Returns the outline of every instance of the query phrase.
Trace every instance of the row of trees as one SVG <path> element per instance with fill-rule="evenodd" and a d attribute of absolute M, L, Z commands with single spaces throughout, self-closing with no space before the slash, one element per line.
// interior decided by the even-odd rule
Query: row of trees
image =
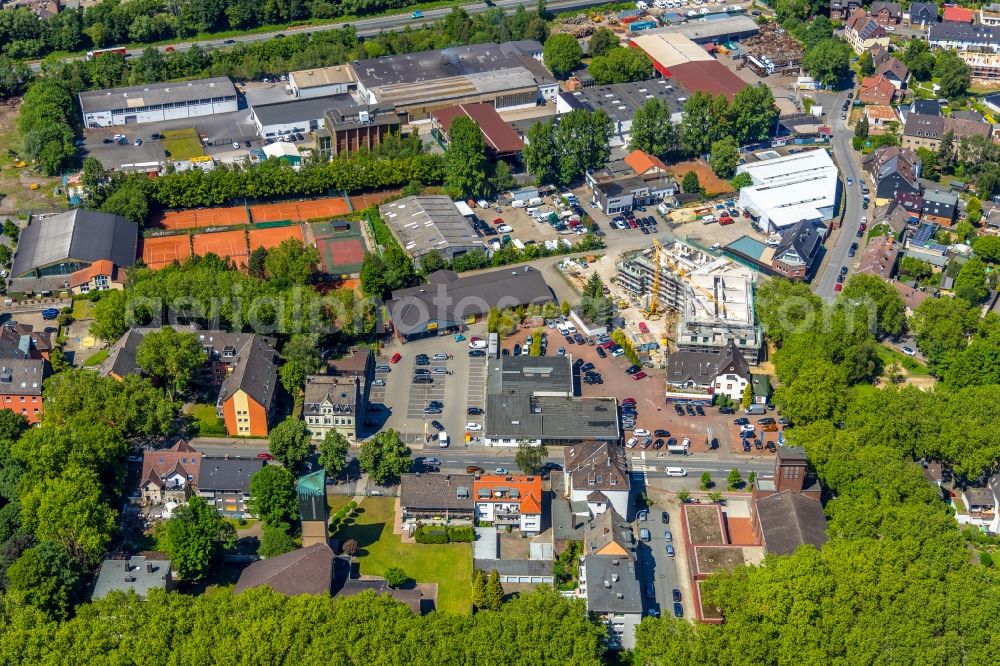
<path fill-rule="evenodd" d="M 773 95 L 767 86 L 760 84 L 744 88 L 730 101 L 723 94 L 713 98 L 709 93 L 696 92 L 685 102 L 684 115 L 680 125 L 671 121 L 672 114 L 667 103 L 652 98 L 638 109 L 632 123 L 630 149 L 640 149 L 658 156 L 665 156 L 672 153 L 689 156 L 696 156 L 736 147 L 735 162 L 731 150 L 724 161 L 720 161 L 720 174 L 728 175 L 738 161 L 738 147 L 759 141 L 767 137 L 777 116 Z"/>
<path fill-rule="evenodd" d="M 656 666 L 680 663 L 876 663 L 891 654 L 891 660 L 918 661 L 930 654 L 958 654 L 975 661 L 996 661 L 1000 656 L 980 627 L 1000 610 L 998 597 L 982 593 L 1000 583 L 996 570 L 971 563 L 965 540 L 948 506 L 912 460 L 928 456 L 949 461 L 959 474 L 975 476 L 1000 456 L 996 438 L 987 425 L 1000 389 L 997 384 L 956 392 L 946 389 L 927 392 L 911 387 L 874 389 L 846 360 L 830 363 L 831 346 L 839 336 L 849 336 L 851 345 L 866 344 L 895 326 L 895 306 L 871 284 L 854 284 L 853 301 L 860 301 L 861 286 L 877 316 L 865 333 L 829 332 L 847 306 L 846 299 L 827 307 L 810 297 L 808 289 L 780 281 L 760 287 L 760 319 L 778 347 L 774 359 L 782 384 L 774 397 L 782 412 L 796 423 L 785 435 L 790 445 L 803 446 L 830 499 L 825 502 L 829 540 L 822 548 L 802 547 L 790 556 L 767 556 L 762 566 L 747 566 L 714 576 L 702 584 L 702 599 L 726 618 L 723 625 L 695 625 L 672 619 L 645 619 L 638 630 L 636 656 L 639 662 Z M 802 397 L 789 394 L 807 386 L 817 395 L 808 409 L 801 409 Z M 826 377 L 840 372 L 833 386 Z"/>
<path fill-rule="evenodd" d="M 287 597 L 263 587 L 236 596 L 227 591 L 195 596 L 153 591 L 147 600 L 118 594 L 94 603 L 67 622 L 49 621 L 33 610 L 7 602 L 0 610 L 0 659 L 10 663 L 56 663 L 71 654 L 82 663 L 141 663 L 153 666 L 172 664 L 241 664 L 263 662 L 277 665 L 311 663 L 392 665 L 404 663 L 465 664 L 469 663 L 566 664 L 601 666 L 606 628 L 589 618 L 581 600 L 569 600 L 547 587 L 518 596 L 495 611 L 466 616 L 442 614 L 416 615 L 403 604 L 371 592 L 344 598 L 303 595 Z"/>
<path fill-rule="evenodd" d="M 566 185 L 582 177 L 587 170 L 603 166 L 610 154 L 609 142 L 614 130 L 612 121 L 603 110 L 589 111 L 578 109 L 561 116 L 557 125 L 551 121 L 537 122 L 528 130 L 527 143 L 523 150 L 522 155 L 527 171 L 535 177 L 538 183 Z"/>
<path fill-rule="evenodd" d="M 9 10 L 0 15 L 0 52 L 15 58 L 37 58 L 52 52 L 68 52 L 126 44 L 147 43 L 193 37 L 200 34 L 237 30 L 242 31 L 262 26 L 276 26 L 311 19 L 334 19 L 340 17 L 369 15 L 410 5 L 405 0 L 349 0 L 334 3 L 323 0 L 301 3 L 278 0 L 261 4 L 240 0 L 209 2 L 205 0 L 182 0 L 178 2 L 163 0 L 133 0 L 126 2 L 103 0 L 95 5 L 82 9 L 64 8 L 56 15 L 42 22 L 27 8 Z M 448 37 L 479 37 L 481 41 L 502 41 L 510 35 L 531 35 L 512 37 L 545 40 L 546 24 L 535 12 L 522 11 L 516 20 L 504 20 L 502 11 L 494 8 L 464 28 L 452 24 Z"/>

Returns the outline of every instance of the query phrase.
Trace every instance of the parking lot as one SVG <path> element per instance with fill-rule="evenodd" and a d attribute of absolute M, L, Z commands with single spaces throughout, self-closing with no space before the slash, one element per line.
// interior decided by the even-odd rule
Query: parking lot
<path fill-rule="evenodd" d="M 669 522 L 664 524 L 661 517 L 666 508 L 655 504 L 648 508 L 646 520 L 642 520 L 640 515 L 634 524 L 634 533 L 639 537 L 643 528 L 648 529 L 650 537 L 649 541 L 639 541 L 636 551 L 639 563 L 639 573 L 643 597 L 643 605 L 647 612 L 652 609 L 662 615 L 673 615 L 673 590 L 678 589 L 681 593 L 682 604 L 689 595 L 687 587 L 680 584 L 676 563 L 676 552 L 682 549 L 680 529 L 673 529 L 678 524 L 676 509 L 672 514 L 668 510 Z M 667 552 L 667 544 L 674 546 L 675 556 L 671 557 Z M 653 587 L 654 598 L 648 597 L 648 585 Z M 671 542 L 665 539 L 665 530 L 670 532 Z"/>
<path fill-rule="evenodd" d="M 375 365 L 389 365 L 390 372 L 377 372 L 376 377 L 384 381 L 385 386 L 373 386 L 370 395 L 370 403 L 383 405 L 386 418 L 384 427 L 396 429 L 407 442 L 419 446 L 425 443 L 428 436 L 436 436 L 438 430 L 430 424 L 435 420 L 445 427 L 452 446 L 465 444 L 466 423 L 475 423 L 482 427 L 483 416 L 467 416 L 468 407 L 484 408 L 485 358 L 468 356 L 468 341 L 456 342 L 451 335 L 415 341 L 404 345 L 392 344 L 386 346 Z M 432 383 L 413 384 L 417 369 L 427 370 Z M 426 414 L 425 409 L 433 401 L 441 403 L 440 413 Z M 430 358 L 427 365 L 417 366 L 415 357 L 424 353 Z M 435 353 L 452 355 L 449 359 L 434 360 Z M 400 353 L 400 360 L 393 365 L 390 360 L 395 353 Z M 471 431 L 471 437 L 479 438 L 481 431 Z M 428 443 L 428 448 L 438 448 L 436 441 Z"/>

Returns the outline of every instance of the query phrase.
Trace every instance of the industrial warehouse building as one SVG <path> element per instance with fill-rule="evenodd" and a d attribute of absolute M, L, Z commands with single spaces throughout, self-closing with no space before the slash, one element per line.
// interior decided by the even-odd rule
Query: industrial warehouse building
<path fill-rule="evenodd" d="M 461 330 L 485 316 L 491 308 L 501 309 L 554 302 L 554 295 L 539 271 L 527 266 L 520 266 L 466 276 L 461 276 L 450 270 L 435 271 L 427 277 L 427 284 L 394 291 L 387 306 L 394 333 L 404 341 Z"/>
<path fill-rule="evenodd" d="M 416 262 L 424 255 L 436 250 L 447 262 L 456 257 L 476 250 L 485 251 L 485 244 L 475 231 L 469 221 L 449 197 L 441 195 L 407 197 L 378 207 L 382 218 L 401 247 Z"/>
<path fill-rule="evenodd" d="M 673 81 L 659 78 L 643 81 L 587 87 L 571 92 L 559 92 L 556 101 L 556 110 L 558 115 L 579 109 L 590 111 L 603 110 L 613 122 L 614 131 L 609 143 L 613 146 L 628 145 L 633 118 L 637 110 L 649 100 L 655 98 L 667 103 L 672 115 L 671 121 L 680 124 L 685 100 L 689 94 L 686 90 L 679 88 Z"/>
<path fill-rule="evenodd" d="M 745 15 L 740 14 L 718 19 L 693 21 L 670 25 L 648 31 L 644 31 L 644 35 L 655 34 L 679 34 L 700 45 L 733 41 L 737 41 L 755 35 L 759 32 L 759 28 L 753 19 Z"/>
<path fill-rule="evenodd" d="M 780 232 L 804 220 L 823 222 L 831 220 L 837 206 L 839 172 L 826 150 L 819 149 L 781 157 L 771 151 L 757 156 L 766 158 L 759 161 L 740 165 L 736 173 L 748 173 L 754 184 L 741 189 L 739 203 L 740 208 L 749 209 L 752 215 L 759 216 L 761 226 L 775 232 Z"/>
<path fill-rule="evenodd" d="M 160 83 L 103 90 L 80 92 L 79 97 L 84 125 L 91 128 L 138 124 L 204 116 L 238 111 L 237 92 L 232 82 L 226 76 L 208 79 L 175 83 Z"/>
<path fill-rule="evenodd" d="M 681 33 L 658 33 L 644 34 L 634 37 L 630 41 L 630 46 L 641 49 L 650 59 L 655 70 L 662 76 L 673 79 L 687 90 L 705 92 L 714 96 L 722 94 L 731 99 L 748 84 L 706 52 L 704 48 Z"/>
<path fill-rule="evenodd" d="M 530 39 L 516 42 L 478 44 L 356 61 L 350 64 L 358 81 L 358 97 L 372 104 L 393 107 L 403 120 L 409 122 L 427 120 L 432 112 L 443 107 L 466 103 L 490 103 L 500 110 L 533 107 L 541 101 L 554 99 L 559 89 L 557 81 L 540 61 L 541 44 Z"/>
<path fill-rule="evenodd" d="M 349 94 L 301 99 L 289 98 L 276 103 L 262 104 L 251 104 L 251 120 L 255 125 L 261 138 L 271 138 L 292 132 L 306 132 L 315 130 L 322 126 L 326 111 L 339 102 L 353 102 Z"/>
<path fill-rule="evenodd" d="M 328 67 L 303 70 L 288 73 L 288 87 L 296 98 L 305 99 L 348 93 L 354 91 L 357 87 L 357 81 L 352 69 L 346 65 Z"/>
<path fill-rule="evenodd" d="M 21 233 L 12 264 L 8 286 L 10 292 L 33 293 L 56 292 L 74 287 L 74 276 L 86 269 L 99 270 L 103 278 L 109 278 L 119 268 L 128 268 L 134 264 L 137 256 L 138 238 L 138 227 L 121 216 L 91 210 L 76 209 L 33 220 Z M 100 280 L 96 286 L 99 290 L 111 286 L 104 280 Z"/>

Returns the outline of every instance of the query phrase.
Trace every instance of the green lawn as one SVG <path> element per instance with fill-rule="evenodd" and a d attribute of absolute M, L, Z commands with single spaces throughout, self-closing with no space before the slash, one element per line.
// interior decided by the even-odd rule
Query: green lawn
<path fill-rule="evenodd" d="M 350 502 L 354 498 L 349 495 L 333 495 L 327 494 L 328 513 L 331 515 L 335 513 Z"/>
<path fill-rule="evenodd" d="M 204 152 L 200 138 L 197 133 L 192 127 L 187 129 L 171 130 L 166 130 L 162 132 L 164 138 L 162 142 L 165 150 L 169 151 L 171 159 L 176 160 L 188 160 L 194 157 L 204 156 Z"/>
<path fill-rule="evenodd" d="M 888 347 L 880 344 L 877 348 L 877 352 L 884 365 L 888 365 L 893 362 L 897 362 L 910 374 L 914 376 L 929 376 L 930 373 L 927 367 L 914 359 L 893 348 Z"/>
<path fill-rule="evenodd" d="M 72 314 L 75 320 L 84 320 L 92 318 L 92 313 L 95 303 L 87 299 L 77 299 L 73 301 L 72 310 Z"/>
<path fill-rule="evenodd" d="M 104 349 L 99 351 L 85 360 L 83 364 L 84 367 L 89 367 L 96 366 L 100 364 L 107 358 L 109 351 L 108 349 Z"/>
<path fill-rule="evenodd" d="M 199 404 L 188 407 L 187 412 L 194 417 L 199 427 L 199 434 L 203 436 L 226 435 L 227 433 L 224 420 L 217 415 L 215 405 L 205 404 Z"/>
<path fill-rule="evenodd" d="M 381 576 L 389 567 L 400 567 L 417 582 L 438 583 L 438 610 L 458 614 L 469 614 L 471 609 L 472 552 L 469 543 L 436 545 L 426 544 L 402 544 L 398 536 L 393 533 L 394 498 L 372 497 L 365 499 L 358 508 L 358 513 L 352 524 L 342 527 L 334 537 L 342 539 L 355 538 L 359 545 L 359 561 L 361 574 Z"/>

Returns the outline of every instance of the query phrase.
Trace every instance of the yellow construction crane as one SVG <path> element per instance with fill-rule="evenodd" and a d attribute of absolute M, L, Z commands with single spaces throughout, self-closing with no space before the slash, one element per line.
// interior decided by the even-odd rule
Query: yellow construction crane
<path fill-rule="evenodd" d="M 658 308 L 658 296 L 660 285 L 660 260 L 663 249 L 661 245 L 655 238 L 651 238 L 654 247 L 653 260 L 653 282 L 646 314 L 649 319 L 655 319 L 659 317 Z"/>

